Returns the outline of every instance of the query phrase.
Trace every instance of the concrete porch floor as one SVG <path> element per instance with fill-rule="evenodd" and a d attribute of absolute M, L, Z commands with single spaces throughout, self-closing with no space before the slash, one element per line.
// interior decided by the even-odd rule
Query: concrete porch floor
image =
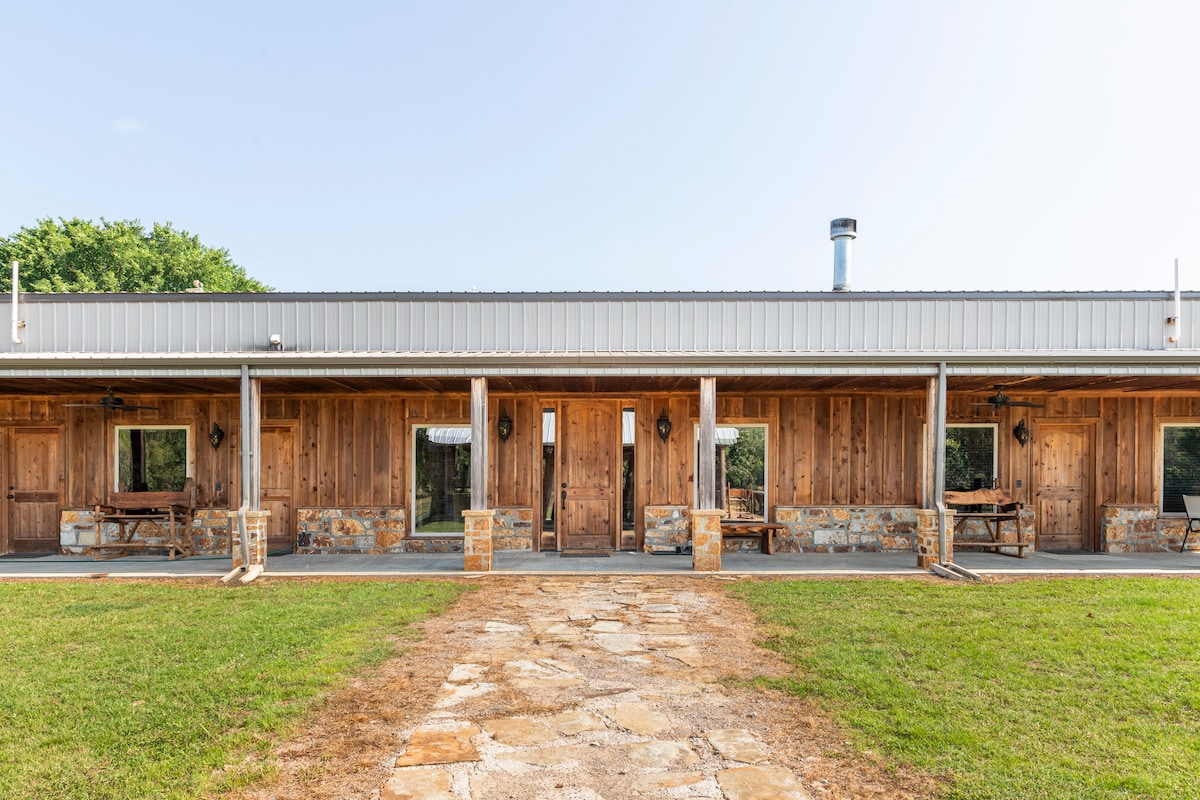
<path fill-rule="evenodd" d="M 991 553 L 959 553 L 954 560 L 962 567 L 984 575 L 1200 575 L 1200 552 L 1160 553 L 1127 554 L 1061 553 L 1033 553 L 1022 559 Z M 0 558 L 0 579 L 105 577 L 118 578 L 220 577 L 231 568 L 228 557 L 197 557 L 169 560 L 164 556 L 141 555 L 100 561 L 74 556 L 48 556 L 32 558 Z M 815 576 L 916 575 L 925 574 L 915 566 L 916 555 L 909 553 L 781 554 L 737 553 L 722 556 L 722 574 L 790 577 Z M 407 554 L 403 555 L 285 555 L 268 557 L 266 575 L 277 577 L 329 576 L 385 577 L 406 576 L 460 576 L 464 574 L 462 554 Z M 615 551 L 607 557 L 565 557 L 558 553 L 524 553 L 502 552 L 493 557 L 493 572 L 506 575 L 573 574 L 687 575 L 693 573 L 691 555 L 657 555 Z"/>

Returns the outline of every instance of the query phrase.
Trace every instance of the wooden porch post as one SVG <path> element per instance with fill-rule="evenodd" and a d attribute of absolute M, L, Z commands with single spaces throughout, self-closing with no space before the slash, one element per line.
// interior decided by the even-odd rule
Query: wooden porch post
<path fill-rule="evenodd" d="M 947 375 L 946 362 L 941 362 L 938 367 L 938 374 L 936 380 L 936 425 L 934 447 L 934 479 L 933 484 L 934 502 L 938 512 L 938 552 L 940 563 L 950 563 L 953 557 L 949 547 L 947 525 L 947 515 L 944 501 L 945 487 L 945 451 L 947 408 Z"/>
<path fill-rule="evenodd" d="M 259 510 L 261 483 L 259 451 L 260 446 L 261 424 L 260 379 L 250 377 L 248 366 L 243 364 L 240 388 L 241 399 L 240 408 L 240 433 L 242 464 L 241 489 L 242 491 L 241 506 L 249 510 Z"/>
<path fill-rule="evenodd" d="M 715 508 L 716 501 L 715 492 L 715 465 L 716 451 L 715 446 L 716 386 L 714 377 L 701 377 L 700 382 L 700 419 L 697 475 L 698 479 L 697 495 L 698 507 L 705 510 Z"/>
<path fill-rule="evenodd" d="M 488 459 L 488 410 L 487 381 L 486 377 L 472 377 L 471 382 L 471 510 L 479 511 L 489 509 L 487 493 Z"/>
<path fill-rule="evenodd" d="M 924 434 L 924 451 L 922 485 L 922 507 L 926 509 L 936 509 L 936 501 L 934 485 L 934 464 L 936 456 L 936 446 L 937 392 L 938 380 L 936 376 L 931 376 L 927 382 L 927 387 L 925 404 L 926 414 L 926 422 Z"/>

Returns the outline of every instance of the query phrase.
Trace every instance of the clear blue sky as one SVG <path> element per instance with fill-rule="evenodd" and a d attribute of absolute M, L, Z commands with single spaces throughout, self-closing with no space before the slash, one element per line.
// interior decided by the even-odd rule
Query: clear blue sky
<path fill-rule="evenodd" d="M 972 2 L 705 2 L 562 2 L 114 2 L 9 3 L 1 14 L 0 235 L 47 216 L 168 221 L 229 252 L 250 274 L 282 290 L 828 290 L 832 282 L 831 218 L 857 217 L 853 289 L 1167 289 L 1173 285 L 1172 261 L 1179 257 L 1185 290 L 1200 287 L 1200 2 Z"/>

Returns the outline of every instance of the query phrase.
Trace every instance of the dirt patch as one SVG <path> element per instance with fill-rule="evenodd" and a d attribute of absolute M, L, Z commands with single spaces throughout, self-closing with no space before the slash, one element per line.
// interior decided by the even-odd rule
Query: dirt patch
<path fill-rule="evenodd" d="M 496 653 L 505 643 L 477 635 L 481 619 L 521 619 L 552 603 L 554 587 L 595 582 L 595 578 L 494 577 L 484 581 L 479 590 L 462 598 L 447 614 L 423 624 L 423 639 L 333 696 L 300 735 L 274 748 L 274 779 L 226 796 L 232 800 L 264 800 L 268 798 L 341 799 L 378 797 L 409 731 L 426 719 L 443 693 L 447 677 L 458 663 L 497 663 L 521 658 L 521 652 Z M 743 688 L 742 681 L 757 676 L 785 676 L 790 668 L 774 654 L 755 645 L 756 622 L 750 610 L 723 591 L 723 581 L 711 577 L 649 578 L 646 587 L 675 599 L 686 614 L 688 633 L 703 653 L 707 671 L 725 687 L 725 699 L 709 727 L 749 729 L 772 750 L 772 761 L 798 775 L 814 798 L 919 798 L 934 795 L 939 785 L 925 776 L 854 749 L 844 731 L 811 703 L 771 690 Z M 586 688 L 553 690 L 531 694 L 520 676 L 492 667 L 485 677 L 496 689 L 469 702 L 470 718 L 482 719 L 551 714 L 568 707 L 580 690 L 593 697 L 607 690 L 603 681 L 589 682 Z M 578 645 L 597 666 L 614 655 Z M 614 746 L 613 775 L 618 774 L 621 757 Z M 676 674 L 687 673 L 687 664 L 677 663 Z M 697 719 L 690 722 L 702 730 L 707 720 Z M 649 679 L 630 673 L 630 681 Z M 600 790 L 608 780 L 592 784 Z"/>

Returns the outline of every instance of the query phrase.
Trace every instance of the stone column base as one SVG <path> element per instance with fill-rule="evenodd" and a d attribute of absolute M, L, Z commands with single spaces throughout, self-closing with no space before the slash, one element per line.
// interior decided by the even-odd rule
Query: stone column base
<path fill-rule="evenodd" d="M 721 509 L 709 509 L 705 510 L 693 509 L 691 513 L 693 567 L 694 571 L 718 572 L 721 570 L 721 560 L 722 546 L 720 524 L 722 513 Z"/>
<path fill-rule="evenodd" d="M 937 509 L 917 509 L 917 568 L 928 570 L 934 563 L 953 563 L 953 543 L 954 511 L 946 511 L 946 521 L 947 533 L 946 537 L 947 553 L 939 553 L 939 536 L 938 513 Z"/>
<path fill-rule="evenodd" d="M 465 522 L 464 539 L 464 572 L 490 572 L 492 565 L 492 535 L 495 511 L 491 510 L 464 510 L 462 514 Z"/>
<path fill-rule="evenodd" d="M 245 535 L 249 560 L 243 558 L 241 536 L 240 512 L 230 512 L 230 519 L 232 554 L 232 565 L 234 569 L 244 568 L 248 569 L 254 566 L 265 566 L 267 551 L 267 526 L 271 513 L 267 510 L 245 511 Z"/>

